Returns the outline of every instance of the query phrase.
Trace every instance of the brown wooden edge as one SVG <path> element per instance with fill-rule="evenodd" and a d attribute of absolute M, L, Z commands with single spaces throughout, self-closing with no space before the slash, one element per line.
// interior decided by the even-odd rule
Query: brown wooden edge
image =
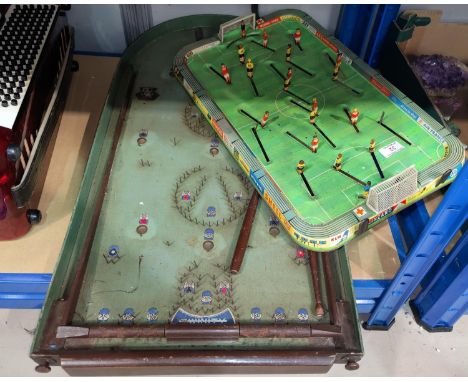
<path fill-rule="evenodd" d="M 130 352 L 126 351 L 108 352 L 89 352 L 83 351 L 70 353 L 66 352 L 61 356 L 62 366 L 66 368 L 111 367 L 155 367 L 168 366 L 172 367 L 191 366 L 221 367 L 232 366 L 238 367 L 245 366 L 274 366 L 279 367 L 290 366 L 294 367 L 330 366 L 334 363 L 335 357 L 334 352 L 306 350 L 290 350 L 286 352 L 282 350 L 209 350 L 178 350 L 138 351 Z"/>
<path fill-rule="evenodd" d="M 104 177 L 90 225 L 89 226 L 83 249 L 78 261 L 76 274 L 68 290 L 68 295 L 54 302 L 48 316 L 48 320 L 44 335 L 41 342 L 41 349 L 56 349 L 63 346 L 63 339 L 56 339 L 56 331 L 59 326 L 66 326 L 71 322 L 76 306 L 80 292 L 80 286 L 82 285 L 96 229 L 105 195 L 105 191 L 109 180 L 115 153 L 132 97 L 131 96 L 136 75 L 133 71 L 129 82 L 125 99 L 120 109 L 119 116 L 116 129 L 114 133 L 111 149 L 106 168 Z"/>

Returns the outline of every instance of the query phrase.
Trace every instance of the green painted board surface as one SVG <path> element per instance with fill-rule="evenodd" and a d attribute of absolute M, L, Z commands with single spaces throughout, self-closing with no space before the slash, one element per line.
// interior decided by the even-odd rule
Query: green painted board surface
<path fill-rule="evenodd" d="M 269 35 L 269 45 L 275 52 L 263 48 L 252 41 L 261 42 L 261 31 L 250 32 L 245 40 L 237 40 L 240 32 L 236 30 L 227 33 L 224 43 L 194 54 L 189 58 L 188 67 L 255 155 L 262 163 L 301 217 L 310 224 L 320 224 L 328 222 L 359 206 L 363 201 L 357 197 L 364 191 L 361 185 L 332 169 L 337 153 L 343 153 L 343 170 L 364 182 L 371 181 L 373 186 L 382 181 L 368 150 L 370 140 L 375 139 L 377 144 L 375 153 L 386 179 L 396 175 L 412 165 L 419 171 L 432 165 L 444 157 L 444 147 L 440 142 L 372 85 L 369 81 L 343 60 L 337 82 L 332 80 L 333 65 L 328 56 L 336 57 L 334 52 L 295 20 L 284 20 L 265 28 Z M 271 162 L 266 161 L 251 129 L 257 124 L 240 112 L 241 108 L 260 120 L 266 110 L 270 111 L 270 117 L 265 129 L 258 128 L 258 133 Z M 260 96 L 256 96 L 246 73 L 245 67 L 238 62 L 237 43 L 242 43 L 246 50 L 246 58 L 252 58 L 254 65 L 254 80 Z M 290 101 L 294 100 L 309 110 L 314 96 L 318 101 L 320 114 L 316 123 L 337 147 L 333 148 L 309 122 L 309 113 Z M 295 170 L 298 160 L 305 160 L 306 166 L 305 174 L 316 196 L 312 198 Z M 290 66 L 294 72 L 289 90 L 309 103 L 283 91 L 283 80 L 272 67 L 272 63 L 284 76 Z M 316 132 L 320 140 L 318 154 L 313 153 L 287 135 L 287 130 L 309 145 Z M 358 124 L 360 133 L 355 132 L 346 115 L 343 108 L 357 108 L 360 113 Z M 233 84 L 229 86 L 211 70 L 210 66 L 220 71 L 221 62 L 228 66 Z M 385 158 L 378 150 L 396 141 L 403 146 L 403 150 Z M 312 73 L 313 77 L 285 61 L 286 46 L 289 42 L 293 45 L 292 62 Z M 411 146 L 378 124 L 382 112 L 385 112 L 384 123 L 389 126 L 411 142 Z M 302 30 L 301 50 L 294 45 L 291 35 L 297 27 Z M 355 94 L 350 88 L 357 90 L 362 94 Z"/>

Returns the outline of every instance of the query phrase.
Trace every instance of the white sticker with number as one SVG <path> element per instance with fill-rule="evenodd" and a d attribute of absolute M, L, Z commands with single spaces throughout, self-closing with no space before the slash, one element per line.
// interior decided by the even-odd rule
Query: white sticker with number
<path fill-rule="evenodd" d="M 404 149 L 404 145 L 403 147 L 399 142 L 396 141 L 380 149 L 379 148 L 379 152 L 386 158 L 388 158 L 392 155 Z"/>

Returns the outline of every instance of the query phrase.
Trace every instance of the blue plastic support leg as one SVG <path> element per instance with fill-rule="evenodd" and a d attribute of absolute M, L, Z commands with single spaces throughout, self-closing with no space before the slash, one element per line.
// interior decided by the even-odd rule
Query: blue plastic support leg
<path fill-rule="evenodd" d="M 359 314 L 369 314 L 374 308 L 386 289 L 391 283 L 392 280 L 384 279 L 375 280 L 374 278 L 369 280 L 353 280 L 353 284 L 356 301 L 357 309 Z"/>
<path fill-rule="evenodd" d="M 417 240 L 429 221 L 430 217 L 425 205 L 424 201 L 420 200 L 399 213 L 394 217 L 398 225 L 406 250 L 403 261 L 399 251 L 398 253 L 401 264 L 406 259 L 406 255 Z M 425 287 L 433 277 L 433 271 L 441 264 L 435 264 L 422 281 L 421 286 Z M 392 222 L 389 222 L 392 229 L 392 234 L 395 240 L 394 229 L 392 226 Z M 442 263 L 443 255 L 436 261 Z M 394 243 L 397 243 L 396 239 Z"/>
<path fill-rule="evenodd" d="M 448 256 L 446 261 L 429 285 L 419 294 L 417 298 L 410 303 L 417 322 L 427 330 L 431 332 L 439 331 L 451 331 L 456 321 L 465 313 L 468 308 L 468 230 L 463 235 L 459 240 Z"/>
<path fill-rule="evenodd" d="M 401 265 L 406 259 L 406 254 L 408 250 L 399 225 L 396 216 L 392 215 L 388 220 L 389 225 L 391 232 L 395 245 L 399 259 Z"/>
<path fill-rule="evenodd" d="M 407 250 L 410 250 L 416 241 L 417 241 L 430 219 L 429 214 L 425 206 L 424 201 L 421 200 L 408 207 L 396 215 L 396 219 L 400 228 Z"/>
<path fill-rule="evenodd" d="M 465 222 L 468 212 L 468 199 L 465 194 L 468 187 L 468 167 L 466 164 L 461 170 L 457 178 L 451 186 L 416 243 L 412 247 L 405 261 L 402 265 L 398 273 L 367 321 L 364 325 L 365 329 L 387 330 L 393 323 L 395 315 L 416 289 L 421 281 L 444 250 L 452 238 Z"/>
<path fill-rule="evenodd" d="M 17 273 L 0 273 L 0 308 L 17 309 L 29 309 L 33 308 L 40 309 L 44 301 L 52 276 L 51 274 Z"/>

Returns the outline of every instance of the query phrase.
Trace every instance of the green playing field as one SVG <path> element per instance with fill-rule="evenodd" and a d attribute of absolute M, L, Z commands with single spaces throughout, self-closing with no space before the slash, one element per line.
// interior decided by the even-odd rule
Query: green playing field
<path fill-rule="evenodd" d="M 300 216 L 310 224 L 320 224 L 330 221 L 362 204 L 364 200 L 357 197 L 363 192 L 363 186 L 331 168 L 338 153 L 343 153 L 343 170 L 364 182 L 371 181 L 373 186 L 382 181 L 368 149 L 370 140 L 376 139 L 375 154 L 387 180 L 414 164 L 418 172 L 443 158 L 445 148 L 433 136 L 386 97 L 353 68 L 343 61 L 337 82 L 332 80 L 333 65 L 330 58 L 335 59 L 335 53 L 295 20 L 285 20 L 267 27 L 270 51 L 259 45 L 262 41 L 260 29 L 249 33 L 246 39 L 235 41 L 241 35 L 238 29 L 227 34 L 223 43 L 194 54 L 189 58 L 188 67 L 255 155 L 261 162 Z M 237 43 L 242 43 L 246 51 L 246 58 L 251 58 L 255 66 L 253 79 L 258 90 L 258 97 L 248 78 L 245 67 L 238 62 Z M 264 129 L 257 127 L 257 132 L 270 160 L 266 160 L 252 131 L 256 124 L 252 119 L 241 113 L 241 109 L 260 121 L 265 111 L 270 111 L 270 117 Z M 308 120 L 313 96 L 317 98 L 320 112 L 315 124 L 334 142 L 335 149 Z M 305 160 L 305 174 L 316 196 L 311 197 L 296 170 L 298 160 Z M 318 153 L 314 153 L 289 136 L 287 131 L 309 145 L 315 132 L 320 139 Z M 283 78 L 273 69 L 272 64 L 285 76 L 289 66 L 294 70 L 289 92 L 283 91 Z M 352 128 L 344 108 L 359 110 L 358 133 Z M 379 150 L 397 141 L 404 148 L 385 158 Z M 233 85 L 228 85 L 210 67 L 219 72 L 222 62 L 228 67 Z M 377 122 L 385 111 L 384 123 L 413 144 L 407 144 Z M 292 62 L 307 71 L 285 62 L 286 49 L 288 42 L 293 45 Z M 301 49 L 294 45 L 292 35 L 297 27 L 302 30 Z"/>

